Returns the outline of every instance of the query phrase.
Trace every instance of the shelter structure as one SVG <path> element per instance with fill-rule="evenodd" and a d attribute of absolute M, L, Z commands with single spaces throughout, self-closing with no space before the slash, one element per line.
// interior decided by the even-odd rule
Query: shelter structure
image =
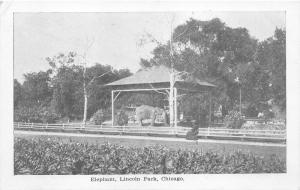
<path fill-rule="evenodd" d="M 113 82 L 105 85 L 111 88 L 112 119 L 112 126 L 114 123 L 114 102 L 121 92 L 141 92 L 148 91 L 165 92 L 169 94 L 169 100 L 170 126 L 177 127 L 177 110 L 178 106 L 177 105 L 178 91 L 193 92 L 200 92 L 198 93 L 206 92 L 210 93 L 215 86 L 215 85 L 200 79 L 186 75 L 183 73 L 170 68 L 166 66 L 160 65 L 162 66 L 154 66 L 140 70 L 134 74 L 130 76 Z M 210 98 L 210 108 L 209 112 L 211 117 L 211 95 Z M 209 116 L 209 118 L 209 124 L 211 121 Z"/>

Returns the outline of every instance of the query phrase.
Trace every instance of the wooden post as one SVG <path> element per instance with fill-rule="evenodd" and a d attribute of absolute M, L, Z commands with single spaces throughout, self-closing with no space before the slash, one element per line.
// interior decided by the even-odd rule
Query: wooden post
<path fill-rule="evenodd" d="M 114 124 L 114 90 L 112 90 L 111 94 L 111 98 L 112 110 L 111 108 L 112 114 L 112 127 Z"/>

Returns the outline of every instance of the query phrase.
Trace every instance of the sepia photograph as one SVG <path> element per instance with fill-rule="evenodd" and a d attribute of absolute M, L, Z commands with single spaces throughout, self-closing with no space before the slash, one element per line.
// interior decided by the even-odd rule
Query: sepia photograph
<path fill-rule="evenodd" d="M 14 175 L 20 175 L 151 174 L 181 174 L 286 173 L 286 43 L 285 12 L 230 12 L 221 12 L 91 13 L 14 13 Z"/>
<path fill-rule="evenodd" d="M 0 189 L 8 190 L 25 189 L 33 190 L 74 189 L 206 189 L 254 190 L 258 189 L 299 190 L 300 162 L 299 110 L 300 72 L 300 27 L 296 24 L 300 18 L 300 3 L 272 3 L 180 2 L 148 1 L 144 3 L 126 1 L 122 2 L 49 2 L 44 3 L 30 2 L 0 2 L 0 103 L 1 107 L 0 148 Z"/>

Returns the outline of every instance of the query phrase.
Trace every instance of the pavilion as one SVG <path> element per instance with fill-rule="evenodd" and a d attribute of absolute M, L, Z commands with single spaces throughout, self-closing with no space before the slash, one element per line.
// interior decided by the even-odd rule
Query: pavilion
<path fill-rule="evenodd" d="M 179 92 L 196 92 L 201 93 L 205 92 L 211 93 L 211 90 L 216 86 L 210 83 L 199 79 L 194 77 L 188 76 L 166 66 L 160 65 L 162 66 L 154 66 L 140 70 L 134 74 L 130 76 L 113 82 L 105 85 L 111 88 L 112 115 L 112 125 L 114 125 L 114 102 L 121 92 L 146 91 L 167 92 L 169 95 L 169 104 L 170 122 L 170 126 L 177 127 L 177 100 Z M 211 96 L 210 97 L 210 106 L 209 113 L 211 117 Z M 209 125 L 211 122 L 210 116 L 209 118 Z"/>

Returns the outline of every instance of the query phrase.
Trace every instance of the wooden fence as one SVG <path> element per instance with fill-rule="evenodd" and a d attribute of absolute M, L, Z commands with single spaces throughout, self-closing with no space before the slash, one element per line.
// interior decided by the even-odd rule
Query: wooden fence
<path fill-rule="evenodd" d="M 166 136 L 172 136 L 185 137 L 187 133 L 192 128 L 184 127 L 179 127 L 173 128 L 169 127 L 137 126 L 119 126 L 97 125 L 89 125 L 91 124 L 84 125 L 79 123 L 77 124 L 54 124 L 32 123 L 24 123 L 16 122 L 13 127 L 17 130 L 40 130 L 45 131 L 68 132 L 96 133 L 107 134 L 141 135 Z M 248 139 L 259 140 L 265 140 L 284 141 L 285 143 L 286 137 L 286 130 L 255 130 L 216 128 L 199 128 L 198 138 L 209 138 L 232 139 L 240 139 L 244 140 Z"/>

